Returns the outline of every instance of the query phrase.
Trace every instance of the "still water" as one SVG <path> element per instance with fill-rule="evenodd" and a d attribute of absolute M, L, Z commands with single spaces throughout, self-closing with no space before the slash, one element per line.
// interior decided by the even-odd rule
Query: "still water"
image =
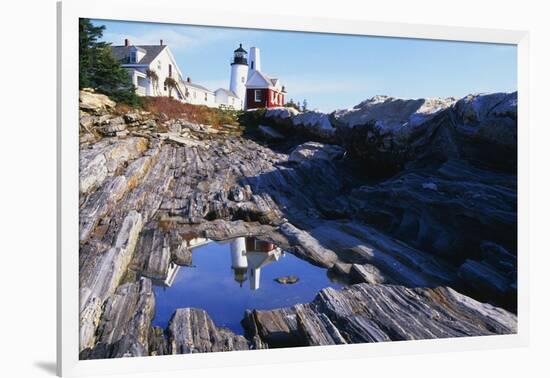
<path fill-rule="evenodd" d="M 327 270 L 310 264 L 279 248 L 270 243 L 263 242 L 254 238 L 239 238 L 222 242 L 211 242 L 193 249 L 193 267 L 175 267 L 166 281 L 155 286 L 156 306 L 156 314 L 152 324 L 165 328 L 175 310 L 184 307 L 193 307 L 206 310 L 217 326 L 226 327 L 239 334 L 244 333 L 240 323 L 246 309 L 254 309 L 265 310 L 288 306 L 313 300 L 318 291 L 326 287 L 341 288 L 341 284 L 331 281 L 327 275 Z M 291 275 L 299 278 L 298 282 L 291 284 L 280 284 L 274 279 Z"/>

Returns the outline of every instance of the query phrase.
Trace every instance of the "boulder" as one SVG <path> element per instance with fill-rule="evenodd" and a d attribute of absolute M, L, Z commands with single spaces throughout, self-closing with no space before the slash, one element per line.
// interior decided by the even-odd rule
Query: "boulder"
<path fill-rule="evenodd" d="M 324 113 L 316 111 L 308 111 L 303 113 L 298 114 L 292 118 L 292 124 L 296 127 L 300 128 L 320 138 L 326 138 L 327 140 L 333 137 L 337 129 L 331 124 L 330 116 Z"/>
<path fill-rule="evenodd" d="M 442 111 L 449 108 L 457 99 L 451 98 L 404 99 L 386 96 L 375 96 L 370 99 L 364 101 L 350 109 L 336 111 L 334 114 L 335 120 L 338 125 L 351 128 L 371 124 L 377 129 L 391 131 L 396 131 L 404 127 L 410 130 L 420 125 L 433 117 Z"/>
<path fill-rule="evenodd" d="M 291 152 L 289 156 L 289 160 L 296 163 L 300 163 L 308 161 L 312 159 L 317 159 L 330 161 L 340 159 L 345 155 L 345 150 L 337 145 L 323 144 L 316 142 L 308 142 L 298 146 Z"/>
<path fill-rule="evenodd" d="M 289 285 L 297 283 L 299 281 L 299 277 L 292 275 L 288 275 L 290 276 L 285 276 L 274 278 L 275 282 L 286 285 Z"/>
<path fill-rule="evenodd" d="M 99 132 L 105 136 L 113 136 L 117 135 L 121 132 L 125 131 L 127 129 L 127 125 L 123 117 L 122 116 L 111 118 L 104 122 L 101 126 L 97 128 Z"/>
<path fill-rule="evenodd" d="M 130 112 L 123 115 L 123 117 L 124 121 L 129 124 L 133 124 L 137 122 L 141 121 L 142 117 L 139 113 L 135 112 Z"/>
<path fill-rule="evenodd" d="M 79 91 L 79 106 L 81 110 L 90 111 L 88 112 L 100 113 L 112 109 L 116 106 L 116 103 L 108 98 L 108 96 L 84 90 Z"/>
<path fill-rule="evenodd" d="M 338 262 L 338 257 L 335 252 L 322 246 L 317 239 L 311 236 L 308 232 L 301 230 L 289 223 L 284 223 L 280 228 L 281 232 L 287 237 L 290 243 L 297 251 L 300 256 L 315 264 L 326 267 L 332 267 L 337 260 Z"/>
<path fill-rule="evenodd" d="M 290 107 L 276 107 L 274 108 L 269 108 L 265 110 L 265 115 L 264 113 L 265 118 L 272 119 L 289 119 L 299 114 L 300 114 L 300 112 L 294 108 Z"/>
<path fill-rule="evenodd" d="M 456 143 L 461 157 L 470 161 L 476 162 L 510 172 L 515 172 L 517 168 L 517 92 L 511 93 L 500 93 L 473 95 L 467 96 L 454 104 L 450 110 L 453 130 L 455 134 Z"/>

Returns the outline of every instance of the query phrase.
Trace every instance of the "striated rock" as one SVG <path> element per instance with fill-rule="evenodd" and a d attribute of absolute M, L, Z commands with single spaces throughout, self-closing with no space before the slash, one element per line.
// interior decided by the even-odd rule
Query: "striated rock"
<path fill-rule="evenodd" d="M 297 316 L 292 308 L 282 308 L 277 310 L 265 311 L 254 310 L 245 312 L 245 318 L 242 323 L 248 333 L 248 338 L 258 338 L 262 344 L 270 347 L 268 348 L 306 346 L 305 341 L 298 328 Z"/>
<path fill-rule="evenodd" d="M 167 340 L 164 334 L 164 329 L 157 327 L 151 327 L 149 337 L 149 356 L 168 355 L 169 353 Z"/>
<path fill-rule="evenodd" d="M 511 162 L 514 137 L 514 94 L 470 96 L 451 106 L 444 101 L 374 99 L 353 111 L 327 114 L 280 109 L 246 112 L 285 137 L 274 149 L 254 141 L 257 131 L 240 135 L 239 130 L 214 132 L 212 127 L 175 120 L 158 121 L 149 114 L 121 116 L 126 130 L 114 132 L 121 136 L 101 137 L 94 132 L 121 119 L 106 111 L 81 111 L 82 133 L 93 136 L 80 139 L 80 243 L 79 260 L 80 290 L 81 358 L 96 358 L 348 343 L 514 333 L 517 319 L 505 310 L 478 302 L 483 300 L 515 312 L 517 281 L 517 174 L 502 166 Z M 342 283 L 358 283 L 345 290 L 324 289 L 313 302 L 269 311 L 249 310 L 243 320 L 246 338 L 216 326 L 201 309 L 179 309 L 166 330 L 150 326 L 154 304 L 150 282 L 164 279 L 180 265 L 192 265 L 191 247 L 203 242 L 255 235 L 335 274 Z M 389 111 L 399 103 L 404 107 L 399 115 Z M 373 114 L 384 117 L 362 122 Z M 502 165 L 494 160 L 502 152 Z M 492 158 L 480 150 L 491 151 Z"/>
<path fill-rule="evenodd" d="M 135 211 L 131 211 L 125 218 L 123 223 L 111 248 L 101 255 L 80 255 L 81 261 L 79 278 L 80 282 L 80 349 L 93 346 L 95 330 L 99 321 L 103 304 L 110 295 L 114 293 L 127 269 L 133 254 L 142 225 L 141 215 Z"/>
<path fill-rule="evenodd" d="M 147 350 L 151 321 L 154 316 L 155 306 L 155 300 L 152 288 L 151 280 L 143 278 L 138 282 L 125 283 L 119 286 L 113 295 L 109 297 L 105 303 L 103 313 L 97 328 L 96 337 L 97 342 L 101 343 L 112 344 L 120 339 L 125 335 L 132 335 L 137 343 L 141 344 Z"/>
<path fill-rule="evenodd" d="M 131 269 L 137 272 L 141 275 L 157 280 L 163 281 L 167 278 L 169 266 L 172 258 L 169 240 L 169 234 L 158 228 L 154 228 L 150 225 L 141 232 L 135 251 L 134 257 L 130 265 Z"/>
<path fill-rule="evenodd" d="M 82 207 L 80 213 L 80 242 L 83 243 L 88 240 L 101 219 L 109 213 L 123 196 L 128 188 L 126 178 L 123 176 L 117 176 L 111 178 L 106 181 L 100 190 L 91 194 Z"/>
<path fill-rule="evenodd" d="M 242 336 L 237 335 L 226 329 L 216 327 L 206 312 L 203 310 L 191 308 L 184 308 L 182 309 L 177 309 L 172 318 L 168 327 L 169 339 L 169 349 L 172 354 L 180 354 L 210 352 L 216 352 L 236 350 L 248 350 L 248 344 L 246 339 Z"/>
<path fill-rule="evenodd" d="M 442 255 L 454 263 L 461 263 L 468 259 L 478 259 L 482 252 L 479 245 L 484 241 L 491 240 L 513 251 L 517 248 L 516 228 L 517 224 L 516 202 L 517 204 L 516 176 L 474 168 L 465 162 L 452 160 L 445 163 L 434 171 L 409 171 L 372 186 L 363 186 L 353 191 L 350 196 L 352 210 L 357 217 L 388 232 L 393 236 L 402 240 L 407 240 L 411 245 L 434 255 Z M 426 187 L 427 182 L 433 185 Z"/>
<path fill-rule="evenodd" d="M 80 193 L 86 193 L 102 184 L 108 176 L 112 176 L 130 160 L 136 159 L 144 153 L 148 147 L 148 143 L 146 139 L 137 137 L 130 137 L 125 139 L 111 138 L 103 139 L 89 147 L 81 147 L 79 159 L 80 171 Z"/>
<path fill-rule="evenodd" d="M 402 286 L 359 284 L 340 290 L 329 288 L 322 290 L 313 302 L 275 310 L 247 312 L 244 325 L 271 348 L 281 347 L 300 346 L 424 339 L 499 334 L 508 334 L 517 332 L 515 315 L 487 304 L 480 303 L 449 288 L 441 287 L 433 289 L 409 289 Z M 254 324 L 254 330 L 251 329 L 250 324 Z"/>
<path fill-rule="evenodd" d="M 316 312 L 311 306 L 300 304 L 293 307 L 296 315 L 297 325 L 301 333 L 301 338 L 303 338 L 305 345 L 329 345 L 346 344 L 347 342 L 338 329 L 325 314 Z"/>
<path fill-rule="evenodd" d="M 502 246 L 492 242 L 487 241 L 483 241 L 480 246 L 482 253 L 480 260 L 472 260 L 468 259 L 458 268 L 458 275 L 463 285 L 469 294 L 473 294 L 482 298 L 489 302 L 502 304 L 508 309 L 512 311 L 517 311 L 517 257 L 509 252 Z"/>
<path fill-rule="evenodd" d="M 79 188 L 81 193 L 86 193 L 92 188 L 101 184 L 105 180 L 109 173 L 107 166 L 107 161 L 105 155 L 99 153 L 89 157 L 85 157 L 81 156 L 80 175 Z"/>
<path fill-rule="evenodd" d="M 318 240 L 305 231 L 299 229 L 289 223 L 284 223 L 280 228 L 281 232 L 287 237 L 292 247 L 294 247 L 299 255 L 315 264 L 327 267 L 331 267 L 339 259 L 335 252 L 323 247 Z"/>
<path fill-rule="evenodd" d="M 113 344 L 99 343 L 92 348 L 86 348 L 80 352 L 79 356 L 80 360 L 114 358 L 131 357 L 140 357 L 149 355 L 147 349 L 131 335 L 125 335 Z"/>
<path fill-rule="evenodd" d="M 374 265 L 385 282 L 410 286 L 414 287 L 421 286 L 431 287 L 450 284 L 456 281 L 456 275 L 451 267 L 443 260 L 437 261 L 430 255 L 414 248 L 372 228 L 355 222 L 336 222 L 325 222 L 310 230 L 310 234 L 319 242 L 325 245 L 330 245 L 337 255 L 340 261 L 357 264 L 367 264 Z"/>

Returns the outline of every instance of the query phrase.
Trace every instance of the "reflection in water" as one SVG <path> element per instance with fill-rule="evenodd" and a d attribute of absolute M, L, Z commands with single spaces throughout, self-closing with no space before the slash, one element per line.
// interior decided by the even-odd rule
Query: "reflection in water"
<path fill-rule="evenodd" d="M 264 310 L 291 306 L 297 303 L 305 303 L 313 300 L 318 291 L 326 287 L 340 288 L 343 284 L 331 281 L 327 275 L 327 270 L 310 264 L 289 253 L 285 253 L 275 245 L 251 237 L 243 237 L 223 242 L 210 242 L 193 248 L 193 267 L 180 267 L 172 264 L 167 278 L 161 282 L 155 282 L 155 291 L 156 307 L 153 325 L 165 328 L 176 308 L 191 307 L 205 309 L 218 326 L 226 327 L 239 334 L 243 333 L 240 322 L 247 309 Z M 285 285 L 275 282 L 276 277 L 295 275 L 300 279 L 296 284 Z"/>
<path fill-rule="evenodd" d="M 164 280 L 160 279 L 151 278 L 154 285 L 161 286 L 166 288 L 171 287 L 176 276 L 179 271 L 180 266 L 170 261 L 166 278 Z M 193 249 L 202 246 L 211 242 L 211 240 L 204 238 L 194 236 L 190 236 L 186 237 L 184 235 L 183 239 L 185 244 L 183 247 Z"/>
<path fill-rule="evenodd" d="M 250 289 L 255 290 L 259 289 L 260 285 L 261 269 L 265 266 L 279 259 L 283 253 L 281 249 L 273 244 L 268 242 L 262 241 L 252 237 L 240 237 L 231 241 L 231 251 L 232 267 L 235 276 L 235 280 L 242 286 L 243 282 L 248 278 L 250 281 Z"/>

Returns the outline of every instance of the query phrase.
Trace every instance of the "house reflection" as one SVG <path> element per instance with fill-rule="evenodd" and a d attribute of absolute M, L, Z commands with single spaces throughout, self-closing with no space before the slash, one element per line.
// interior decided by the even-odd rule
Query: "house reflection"
<path fill-rule="evenodd" d="M 171 261 L 168 266 L 167 273 L 165 278 L 152 278 L 153 284 L 167 288 L 171 287 L 180 269 L 180 266 Z M 180 248 L 187 248 L 191 250 L 195 248 L 200 247 L 207 244 L 212 241 L 209 239 L 195 236 L 195 235 L 190 234 L 182 236 L 183 242 Z"/>
<path fill-rule="evenodd" d="M 281 249 L 272 243 L 263 241 L 252 237 L 241 237 L 231 240 L 231 255 L 232 269 L 234 273 L 234 279 L 242 287 L 244 282 L 248 279 L 250 283 L 250 290 L 256 290 L 260 288 L 261 269 L 265 266 L 279 259 L 283 253 Z"/>

